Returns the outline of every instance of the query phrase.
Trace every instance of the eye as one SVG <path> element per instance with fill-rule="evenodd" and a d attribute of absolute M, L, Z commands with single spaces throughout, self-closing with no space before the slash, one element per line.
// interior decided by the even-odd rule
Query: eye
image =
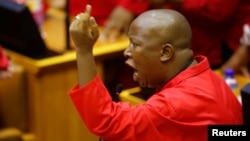
<path fill-rule="evenodd" d="M 136 48 L 138 45 L 139 44 L 135 44 L 137 43 L 131 41 L 130 44 L 131 49 L 132 48 Z"/>
<path fill-rule="evenodd" d="M 136 40 L 134 38 L 130 38 L 130 42 L 129 47 L 132 49 L 134 49 L 139 46 L 138 41 L 134 41 Z"/>

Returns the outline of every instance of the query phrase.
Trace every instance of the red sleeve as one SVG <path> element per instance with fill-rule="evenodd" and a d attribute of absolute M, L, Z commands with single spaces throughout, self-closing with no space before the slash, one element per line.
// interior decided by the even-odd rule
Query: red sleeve
<path fill-rule="evenodd" d="M 230 0 L 230 2 L 227 0 L 183 0 L 182 9 L 187 12 L 199 16 L 206 18 L 208 18 L 214 21 L 218 21 L 219 22 L 224 21 L 231 17 L 231 16 L 235 11 L 240 2 L 240 0 Z"/>
<path fill-rule="evenodd" d="M 0 48 L 0 70 L 7 70 L 9 63 L 7 55 L 6 55 L 1 47 Z"/>
<path fill-rule="evenodd" d="M 147 0 L 120 0 L 119 5 L 130 11 L 135 14 L 138 15 L 149 9 L 149 4 Z"/>
<path fill-rule="evenodd" d="M 100 107 L 107 107 L 107 113 L 111 113 L 108 110 L 112 109 L 110 104 L 112 100 L 107 90 L 102 82 L 101 78 L 97 75 L 94 79 L 87 84 L 82 87 L 79 87 L 79 85 L 75 85 L 70 91 L 69 94 L 75 106 L 83 120 L 86 124 L 86 126 L 91 127 L 95 127 L 102 124 L 100 123 L 103 121 L 98 120 L 98 118 L 103 119 L 106 117 L 102 115 L 104 111 L 100 110 Z M 85 108 L 87 107 L 92 107 L 90 108 Z"/>
<path fill-rule="evenodd" d="M 79 85 L 75 85 L 69 92 L 71 99 L 83 121 L 90 131 L 98 135 L 104 136 L 109 137 L 107 136 L 112 136 L 113 140 L 118 140 L 123 137 L 130 135 L 130 136 L 134 134 L 133 126 L 126 126 L 134 119 L 131 119 L 132 115 L 128 116 L 128 114 L 133 113 L 126 110 L 121 109 L 130 109 L 130 105 L 128 102 L 122 106 L 118 103 L 112 103 L 112 100 L 99 75 L 90 82 L 83 87 L 79 87 Z M 115 135 L 113 133 L 123 130 L 119 134 Z M 117 123 L 119 122 L 123 122 L 117 126 L 113 123 Z M 135 139 L 129 139 L 132 140 L 137 140 Z M 123 111 L 125 112 L 118 112 Z M 127 133 L 130 132 L 131 134 Z"/>

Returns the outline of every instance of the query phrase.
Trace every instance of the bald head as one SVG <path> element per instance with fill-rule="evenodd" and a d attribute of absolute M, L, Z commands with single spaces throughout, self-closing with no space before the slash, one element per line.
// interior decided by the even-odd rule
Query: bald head
<path fill-rule="evenodd" d="M 124 51 L 125 57 L 130 58 L 125 62 L 131 66 L 141 74 L 143 80 L 141 84 L 146 85 L 149 87 L 161 87 L 175 76 L 180 72 L 193 64 L 193 52 L 191 49 L 191 43 L 192 37 L 191 30 L 189 24 L 184 16 L 177 12 L 172 10 L 162 9 L 153 10 L 147 11 L 140 15 L 132 22 L 129 30 L 128 35 L 130 39 L 130 44 L 128 48 Z M 154 69 L 154 73 L 152 73 L 152 68 Z"/>
<path fill-rule="evenodd" d="M 190 26 L 185 17 L 176 11 L 168 9 L 158 9 L 156 10 L 151 10 L 147 11 L 140 15 L 132 22 L 131 26 L 137 26 L 135 27 L 142 31 L 141 32 L 145 33 L 145 36 L 152 36 L 151 39 L 155 37 L 158 42 L 162 44 L 167 43 L 172 44 L 174 48 L 190 48 L 191 46 L 192 35 L 191 31 Z"/>

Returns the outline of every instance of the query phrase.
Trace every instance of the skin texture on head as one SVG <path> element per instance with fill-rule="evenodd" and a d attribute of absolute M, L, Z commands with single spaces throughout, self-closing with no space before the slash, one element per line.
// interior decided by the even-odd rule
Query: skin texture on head
<path fill-rule="evenodd" d="M 192 35 L 190 27 L 187 21 L 184 16 L 177 12 L 172 10 L 166 9 L 159 9 L 155 10 L 152 10 L 145 12 L 137 17 L 132 23 L 129 30 L 128 34 L 130 39 L 130 45 L 124 52 L 125 57 L 127 58 L 126 63 L 130 66 L 136 70 L 133 77 L 142 87 L 151 87 L 160 88 L 163 86 L 176 75 L 184 69 L 196 63 L 194 60 L 192 63 L 193 56 L 193 52 L 191 49 L 191 45 Z"/>

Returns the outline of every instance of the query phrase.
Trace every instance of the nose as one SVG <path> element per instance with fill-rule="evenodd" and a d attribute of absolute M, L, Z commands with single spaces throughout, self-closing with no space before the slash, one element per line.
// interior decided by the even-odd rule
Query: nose
<path fill-rule="evenodd" d="M 123 54 L 125 57 L 126 58 L 132 57 L 131 56 L 131 52 L 128 46 L 123 53 Z"/>

